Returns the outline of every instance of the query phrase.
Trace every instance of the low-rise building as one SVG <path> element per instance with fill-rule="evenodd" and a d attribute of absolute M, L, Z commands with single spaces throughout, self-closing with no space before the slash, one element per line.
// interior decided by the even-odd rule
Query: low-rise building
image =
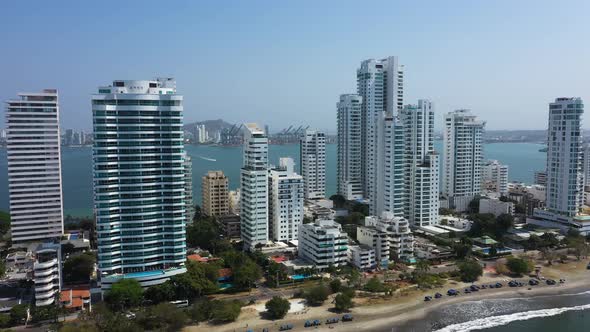
<path fill-rule="evenodd" d="M 222 216 L 217 219 L 219 223 L 221 232 L 224 237 L 228 239 L 240 239 L 240 229 L 241 225 L 240 220 L 240 216 L 235 214 L 229 214 L 231 215 Z"/>
<path fill-rule="evenodd" d="M 348 239 L 347 235 L 342 229 L 341 225 L 332 220 L 317 220 L 312 223 L 304 224 L 299 227 L 298 252 L 300 258 L 312 264 L 318 269 L 324 269 L 330 266 L 341 266 L 347 264 Z"/>
<path fill-rule="evenodd" d="M 348 256 L 349 262 L 351 265 L 361 270 L 365 270 L 372 269 L 376 267 L 376 258 L 375 249 L 367 245 L 357 245 L 353 246 L 349 246 Z"/>
<path fill-rule="evenodd" d="M 514 203 L 510 202 L 502 201 L 498 199 L 481 199 L 479 202 L 479 213 L 482 214 L 486 213 L 490 213 L 497 217 L 502 214 L 506 214 L 513 215 L 514 213 Z"/>
<path fill-rule="evenodd" d="M 413 252 L 414 238 L 407 219 L 400 217 L 394 217 L 393 213 L 384 211 L 380 217 L 372 216 L 365 217 L 365 226 L 361 226 L 357 227 L 357 240 L 361 243 L 369 246 L 375 249 L 376 257 L 379 266 L 386 267 L 392 259 L 398 259 L 402 261 L 410 262 L 414 259 Z"/>
<path fill-rule="evenodd" d="M 90 288 L 76 288 L 74 289 L 68 289 L 60 291 L 60 301 L 63 307 L 67 310 L 72 311 L 91 310 Z"/>
<path fill-rule="evenodd" d="M 35 288 L 35 296 L 36 306 L 43 306 L 53 304 L 56 299 L 56 295 L 60 292 L 62 285 L 61 270 L 62 272 L 61 255 L 61 244 L 43 243 L 37 249 L 35 253 L 35 262 L 33 268 L 33 277 Z"/>

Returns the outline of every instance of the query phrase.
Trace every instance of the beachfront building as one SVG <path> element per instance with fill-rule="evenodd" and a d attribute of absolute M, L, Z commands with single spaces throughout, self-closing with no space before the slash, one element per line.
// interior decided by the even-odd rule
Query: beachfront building
<path fill-rule="evenodd" d="M 115 80 L 111 86 L 99 87 L 97 94 L 92 95 L 92 106 L 94 130 L 93 161 L 94 189 L 94 202 L 98 250 L 98 266 L 101 276 L 101 288 L 106 291 L 114 283 L 122 278 L 135 278 L 143 287 L 163 283 L 174 275 L 186 272 L 185 264 L 186 254 L 186 237 L 185 228 L 187 220 L 185 166 L 182 123 L 183 97 L 176 93 L 176 82 L 168 77 L 154 80 Z"/>
<path fill-rule="evenodd" d="M 488 160 L 483 167 L 483 179 L 482 183 L 484 191 L 495 193 L 500 196 L 506 196 L 508 192 L 508 172 L 509 168 L 508 165 L 501 164 L 498 160 Z"/>
<path fill-rule="evenodd" d="M 245 124 L 243 154 L 243 165 L 241 169 L 240 195 L 241 238 L 244 243 L 244 247 L 251 250 L 258 244 L 265 245 L 269 238 L 269 228 L 268 207 L 269 203 L 268 194 L 268 138 L 262 129 L 256 124 L 250 123 Z"/>
<path fill-rule="evenodd" d="M 513 215 L 514 213 L 514 203 L 510 201 L 503 201 L 497 198 L 483 198 L 479 200 L 479 213 L 482 214 L 490 213 L 497 217 L 502 214 L 506 214 Z"/>
<path fill-rule="evenodd" d="M 481 184 L 482 178 L 483 152 L 483 134 L 485 122 L 481 121 L 468 110 L 459 110 L 445 114 L 445 127 L 443 132 L 444 146 L 443 179 L 442 193 L 448 199 L 450 207 L 458 211 L 466 211 L 469 203 L 477 196 L 481 194 L 482 188 Z"/>
<path fill-rule="evenodd" d="M 584 107 L 582 99 L 578 98 L 556 98 L 554 102 L 549 104 L 549 120 L 548 124 L 546 206 L 544 210 L 536 209 L 531 217 L 526 222 L 543 226 L 558 227 L 564 230 L 571 228 L 578 230 L 582 234 L 590 234 L 590 215 L 582 209 L 584 202 L 584 176 L 582 134 L 581 124 Z"/>
<path fill-rule="evenodd" d="M 229 183 L 227 176 L 221 171 L 209 171 L 206 175 L 202 177 L 202 213 L 207 216 L 218 217 L 228 215 L 230 212 Z"/>
<path fill-rule="evenodd" d="M 325 198 L 326 192 L 326 136 L 323 132 L 312 130 L 306 130 L 300 141 L 300 168 L 304 183 L 304 187 L 305 199 L 320 199 Z"/>
<path fill-rule="evenodd" d="M 403 107 L 404 66 L 400 65 L 397 57 L 392 56 L 379 60 L 371 59 L 363 61 L 357 71 L 357 94 L 362 97 L 361 110 L 361 146 L 362 156 L 361 160 L 362 190 L 365 198 L 368 202 L 372 214 L 376 213 L 377 199 L 382 193 L 378 191 L 378 162 L 379 156 L 377 140 L 378 136 L 378 123 L 383 111 L 389 116 L 395 116 Z"/>
<path fill-rule="evenodd" d="M 337 125 L 338 129 L 337 160 L 337 193 L 341 195 L 348 200 L 359 200 L 363 198 L 362 177 L 362 162 L 363 157 L 362 146 L 361 115 L 361 111 L 362 97 L 355 94 L 342 94 L 337 105 Z"/>
<path fill-rule="evenodd" d="M 8 187 L 11 222 L 11 241 L 13 246 L 26 246 L 31 243 L 59 238 L 63 233 L 63 213 L 61 167 L 58 92 L 53 89 L 46 89 L 38 93 L 19 93 L 19 99 L 7 100 L 5 113 L 6 121 L 6 147 L 8 175 Z"/>
<path fill-rule="evenodd" d="M 192 169 L 192 158 L 185 152 L 183 156 L 184 173 L 185 187 L 185 199 L 187 220 L 187 224 L 191 224 L 195 215 L 195 204 L 193 200 L 193 187 L 192 176 L 193 178 Z"/>
<path fill-rule="evenodd" d="M 269 215 L 271 238 L 275 241 L 288 241 L 297 240 L 299 228 L 303 221 L 304 213 L 304 180 L 302 176 L 294 172 L 294 162 L 292 158 L 280 158 L 280 166 L 270 170 L 268 175 L 269 195 Z"/>
<path fill-rule="evenodd" d="M 376 256 L 375 249 L 367 245 L 354 245 L 348 247 L 348 259 L 350 264 L 360 270 L 365 270 L 374 269 L 376 266 Z"/>
<path fill-rule="evenodd" d="M 61 244 L 57 243 L 42 243 L 35 249 L 35 259 L 33 267 L 33 278 L 35 294 L 35 303 L 36 307 L 54 304 L 57 295 L 60 291 L 62 286 L 62 278 L 61 273 L 62 269 L 61 258 Z"/>
<path fill-rule="evenodd" d="M 545 171 L 535 171 L 534 174 L 534 184 L 545 186 L 546 186 L 547 180 L 547 172 Z"/>
<path fill-rule="evenodd" d="M 376 192 L 380 193 L 375 198 L 372 205 L 374 209 L 380 213 L 386 211 L 391 212 L 396 216 L 404 216 L 407 210 L 407 206 L 405 201 L 407 197 L 405 189 L 404 170 L 404 152 L 403 129 L 393 115 L 381 111 L 377 125 L 377 129 L 376 150 L 377 154 L 376 173 L 377 178 L 376 185 Z"/>
<path fill-rule="evenodd" d="M 346 265 L 348 258 L 348 236 L 342 229 L 340 224 L 332 220 L 317 220 L 312 223 L 302 224 L 299 229 L 298 250 L 299 257 L 312 265 L 316 268 L 321 270 L 331 266 L 336 267 Z"/>
<path fill-rule="evenodd" d="M 399 113 L 399 121 L 403 129 L 402 134 L 403 149 L 400 154 L 402 158 L 396 158 L 397 164 L 401 163 L 405 169 L 396 175 L 404 180 L 403 191 L 403 205 L 405 209 L 403 216 L 410 222 L 412 226 L 419 227 L 437 224 L 439 219 L 439 157 L 434 148 L 434 105 L 428 100 L 419 100 L 417 105 L 406 105 Z M 399 191 L 394 191 L 394 194 L 399 194 Z"/>
<path fill-rule="evenodd" d="M 411 262 L 414 258 L 413 252 L 414 242 L 414 238 L 410 228 L 410 224 L 406 218 L 394 216 L 392 212 L 384 212 L 379 216 L 369 216 L 365 218 L 365 226 L 357 226 L 357 240 L 362 244 L 367 245 L 375 249 L 376 259 L 379 266 L 383 267 L 387 267 L 390 261 L 397 260 L 407 262 Z"/>

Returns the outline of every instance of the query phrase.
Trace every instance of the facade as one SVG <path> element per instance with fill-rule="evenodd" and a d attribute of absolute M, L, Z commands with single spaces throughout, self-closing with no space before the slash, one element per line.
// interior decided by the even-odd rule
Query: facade
<path fill-rule="evenodd" d="M 497 193 L 501 196 L 505 196 L 508 192 L 508 172 L 509 168 L 508 165 L 503 165 L 497 160 L 489 160 L 484 164 L 483 171 L 483 189 L 488 191 Z"/>
<path fill-rule="evenodd" d="M 545 171 L 535 171 L 534 176 L 534 183 L 538 185 L 541 185 L 545 186 L 547 182 L 547 172 Z"/>
<path fill-rule="evenodd" d="M 360 270 L 365 270 L 374 269 L 376 266 L 376 258 L 375 249 L 369 246 L 365 245 L 356 245 L 354 246 L 349 246 L 348 255 L 349 263 L 353 266 Z"/>
<path fill-rule="evenodd" d="M 185 272 L 186 246 L 186 235 L 185 228 L 187 220 L 185 168 L 182 119 L 183 96 L 176 94 L 176 82 L 172 79 L 114 81 L 112 86 L 99 87 L 98 94 L 92 95 L 92 105 L 94 129 L 93 161 L 94 177 L 94 200 L 96 220 L 98 251 L 98 266 L 101 276 L 101 286 L 103 290 L 109 289 L 113 283 L 122 278 L 134 278 L 144 286 L 148 286 L 163 283 L 173 275 Z"/>
<path fill-rule="evenodd" d="M 10 198 L 11 230 L 11 239 L 14 246 L 25 246 L 29 243 L 59 238 L 63 233 L 63 213 L 60 144 L 59 113 L 58 91 L 53 89 L 46 89 L 39 93 L 19 93 L 19 99 L 6 101 L 6 129 L 8 170 L 8 190 Z"/>
<path fill-rule="evenodd" d="M 326 192 L 326 138 L 325 133 L 317 131 L 306 130 L 300 141 L 300 168 L 304 181 L 304 191 L 306 199 L 320 199 L 325 198 Z"/>
<path fill-rule="evenodd" d="M 268 197 L 268 139 L 263 130 L 255 124 L 246 124 L 244 133 L 243 164 L 241 171 L 241 183 L 240 188 L 241 210 L 240 214 L 241 220 L 241 238 L 244 243 L 244 247 L 248 249 L 252 249 L 259 244 L 266 244 L 269 238 Z"/>
<path fill-rule="evenodd" d="M 380 213 L 384 211 L 392 212 L 396 216 L 404 216 L 407 210 L 404 174 L 404 140 L 403 129 L 394 116 L 382 112 L 377 123 L 377 128 L 376 153 L 377 151 L 376 174 L 377 178 L 376 185 L 376 191 L 378 194 L 370 206 L 376 211 Z"/>
<path fill-rule="evenodd" d="M 192 182 L 193 178 L 192 169 L 192 158 L 185 152 L 183 156 L 184 162 L 184 169 L 185 191 L 185 199 L 187 220 L 187 224 L 191 224 L 195 215 L 195 204 L 193 200 L 193 186 Z"/>
<path fill-rule="evenodd" d="M 204 215 L 218 217 L 230 214 L 229 181 L 222 171 L 209 171 L 206 175 L 202 177 L 202 208 Z"/>
<path fill-rule="evenodd" d="M 232 214 L 239 215 L 241 210 L 240 203 L 241 205 L 241 198 L 240 189 L 238 188 L 235 190 L 229 191 L 228 195 L 229 205 L 229 213 Z"/>
<path fill-rule="evenodd" d="M 199 143 L 205 143 L 208 141 L 209 137 L 208 138 L 208 133 L 204 124 L 198 124 L 200 125 L 196 125 L 196 141 Z"/>
<path fill-rule="evenodd" d="M 304 211 L 304 180 L 302 176 L 294 172 L 294 162 L 292 158 L 280 158 L 280 166 L 269 171 L 268 179 L 269 191 L 269 215 L 271 238 L 275 241 L 286 241 L 297 240 L 299 226 L 303 223 Z"/>
<path fill-rule="evenodd" d="M 302 224 L 299 229 L 298 250 L 299 257 L 321 270 L 331 266 L 336 267 L 346 265 L 348 258 L 348 238 L 346 233 L 342 229 L 340 224 L 332 220 L 317 220 L 312 223 Z"/>
<path fill-rule="evenodd" d="M 507 214 L 514 215 L 514 202 L 505 202 L 498 199 L 479 199 L 479 213 L 490 213 L 497 217 L 502 214 Z"/>
<path fill-rule="evenodd" d="M 337 118 L 338 134 L 337 157 L 337 192 L 348 200 L 356 200 L 363 199 L 362 174 L 362 165 L 363 153 L 362 142 L 361 119 L 361 111 L 362 97 L 354 94 L 345 94 L 340 96 L 340 100 L 337 104 Z"/>
<path fill-rule="evenodd" d="M 357 71 L 357 94 L 362 97 L 361 112 L 361 141 L 362 157 L 361 161 L 362 175 L 362 187 L 364 198 L 368 200 L 371 213 L 375 213 L 378 194 L 377 183 L 378 173 L 377 131 L 379 118 L 383 112 L 394 117 L 403 106 L 403 66 L 399 64 L 397 57 L 392 56 L 381 60 L 368 59 L 362 62 L 360 67 Z"/>
<path fill-rule="evenodd" d="M 365 218 L 365 226 L 361 226 L 357 227 L 357 240 L 362 244 L 367 245 L 375 249 L 377 264 L 382 267 L 386 267 L 394 259 L 408 262 L 414 259 L 413 253 L 414 241 L 409 222 L 404 217 L 396 217 L 390 212 L 383 212 L 380 217 L 374 216 L 369 216 Z"/>
<path fill-rule="evenodd" d="M 483 160 L 483 149 L 482 141 L 485 122 L 481 121 L 468 110 L 459 110 L 445 114 L 445 127 L 443 132 L 444 146 L 443 179 L 442 193 L 449 199 L 450 206 L 459 211 L 465 211 L 470 201 L 481 193 L 482 170 Z"/>
<path fill-rule="evenodd" d="M 589 187 L 590 187 L 590 149 L 590 144 L 586 143 L 583 148 L 583 167 L 584 183 L 584 187 Z M 590 188 L 588 190 L 584 190 L 587 191 L 590 190 Z"/>
<path fill-rule="evenodd" d="M 59 243 L 55 244 L 51 243 L 43 243 L 36 249 L 35 254 L 36 255 L 33 270 L 33 279 L 35 287 L 35 302 L 36 306 L 42 306 L 49 305 L 54 303 L 62 287 L 62 278 L 61 273 L 62 269 L 61 258 L 61 246 Z"/>
<path fill-rule="evenodd" d="M 221 232 L 223 236 L 229 239 L 240 239 L 240 219 L 239 215 L 230 214 L 223 216 L 219 217 L 218 220 L 220 227 Z"/>
<path fill-rule="evenodd" d="M 439 219 L 439 157 L 434 148 L 434 106 L 429 100 L 419 100 L 417 105 L 407 105 L 399 112 L 399 119 L 403 129 L 403 161 L 404 170 L 400 176 L 404 180 L 404 204 L 406 208 L 403 216 L 410 221 L 411 225 L 419 227 L 437 224 Z"/>

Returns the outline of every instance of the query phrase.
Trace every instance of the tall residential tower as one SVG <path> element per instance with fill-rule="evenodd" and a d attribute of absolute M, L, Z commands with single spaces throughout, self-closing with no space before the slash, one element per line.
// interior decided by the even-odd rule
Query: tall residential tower
<path fill-rule="evenodd" d="M 93 164 L 94 170 L 94 196 L 98 249 L 98 267 L 101 274 L 102 288 L 107 289 L 120 278 L 135 278 L 144 286 L 148 286 L 163 283 L 173 275 L 185 272 L 186 248 L 185 228 L 187 216 L 185 194 L 186 189 L 182 118 L 183 96 L 176 94 L 176 82 L 172 79 L 114 81 L 112 86 L 99 87 L 98 94 L 92 95 L 92 103 L 94 130 Z"/>
<path fill-rule="evenodd" d="M 363 198 L 362 175 L 362 165 L 363 153 L 362 142 L 361 119 L 361 111 L 362 97 L 355 94 L 342 94 L 337 105 L 337 126 L 338 130 L 337 159 L 337 193 L 341 195 L 347 200 L 357 200 Z"/>
<path fill-rule="evenodd" d="M 306 199 L 316 199 L 325 198 L 326 192 L 326 138 L 325 133 L 317 131 L 306 130 L 300 142 L 300 168 L 304 181 L 304 191 Z"/>
<path fill-rule="evenodd" d="M 286 241 L 297 240 L 299 228 L 303 221 L 304 213 L 303 209 L 304 201 L 304 180 L 302 176 L 294 172 L 294 162 L 292 158 L 280 158 L 280 166 L 270 170 L 268 175 L 269 185 L 269 220 L 270 238 L 275 241 Z"/>
<path fill-rule="evenodd" d="M 60 238 L 63 233 L 63 213 L 60 148 L 59 107 L 57 90 L 47 89 L 39 93 L 19 93 L 19 99 L 7 101 L 6 112 L 7 140 L 8 178 L 8 189 L 10 197 L 11 230 L 12 242 L 15 246 L 25 245 L 32 242 L 41 242 L 52 239 Z"/>

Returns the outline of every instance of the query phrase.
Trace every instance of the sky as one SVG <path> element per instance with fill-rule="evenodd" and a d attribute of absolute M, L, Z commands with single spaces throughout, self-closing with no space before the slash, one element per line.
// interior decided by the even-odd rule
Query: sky
<path fill-rule="evenodd" d="M 590 101 L 590 1 L 467 1 L 303 1 L 147 1 L 20 1 L 0 1 L 0 101 L 14 98 L 18 92 L 59 88 L 61 109 L 61 127 L 88 130 L 92 128 L 90 98 L 98 87 L 119 79 L 151 79 L 159 76 L 176 77 L 178 93 L 184 95 L 185 122 L 222 118 L 230 123 L 253 122 L 268 124 L 273 132 L 293 124 L 335 132 L 336 124 L 336 103 L 340 94 L 356 92 L 356 71 L 362 60 L 397 55 L 405 68 L 405 104 L 424 98 L 433 100 L 437 111 L 436 127 L 441 128 L 443 114 L 458 108 L 469 108 L 487 122 L 486 129 L 546 129 L 548 102 L 559 96 L 576 96 Z M 590 121 L 586 116 L 583 127 L 588 128 Z"/>

